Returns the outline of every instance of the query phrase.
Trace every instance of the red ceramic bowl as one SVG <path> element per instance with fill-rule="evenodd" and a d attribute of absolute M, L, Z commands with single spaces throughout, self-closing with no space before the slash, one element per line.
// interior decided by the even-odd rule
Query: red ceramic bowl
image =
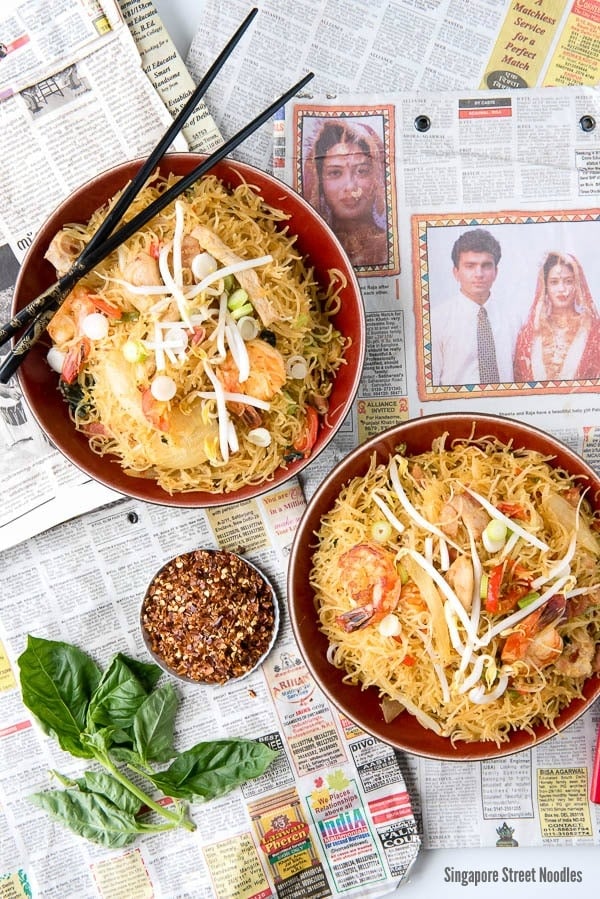
<path fill-rule="evenodd" d="M 372 686 L 366 690 L 343 682 L 343 673 L 327 661 L 328 640 L 320 630 L 315 609 L 315 597 L 308 578 L 321 517 L 332 507 L 343 485 L 351 479 L 367 472 L 372 454 L 376 454 L 377 463 L 387 463 L 398 444 L 406 443 L 408 455 L 431 450 L 432 440 L 447 431 L 450 439 L 469 438 L 474 427 L 475 436 L 495 435 L 500 441 L 555 456 L 554 464 L 587 479 L 591 489 L 587 495 L 596 509 L 600 508 L 600 477 L 576 454 L 559 441 L 535 428 L 517 421 L 491 415 L 459 414 L 427 416 L 400 424 L 367 441 L 344 458 L 328 475 L 312 497 L 300 523 L 293 543 L 288 572 L 288 597 L 292 626 L 299 648 L 314 679 L 335 706 L 365 731 L 398 749 L 432 759 L 465 761 L 498 758 L 529 748 L 554 736 L 557 731 L 539 726 L 532 735 L 524 731 L 514 731 L 509 741 L 498 747 L 492 742 L 459 742 L 455 744 L 424 727 L 406 711 L 386 725 L 381 712 L 378 690 Z M 556 730 L 561 731 L 583 714 L 600 694 L 600 676 L 587 679 L 584 690 L 585 698 L 574 700 L 556 719 Z"/>
<path fill-rule="evenodd" d="M 284 223 L 297 238 L 296 246 L 314 268 L 315 278 L 326 285 L 328 269 L 337 268 L 344 274 L 347 282 L 341 293 L 341 308 L 334 320 L 336 328 L 352 342 L 346 353 L 347 364 L 341 366 L 336 376 L 331 396 L 328 423 L 321 426 L 311 457 L 297 461 L 277 470 L 273 478 L 257 486 L 248 486 L 228 494 L 197 491 L 170 495 L 153 480 L 129 477 L 109 456 L 101 457 L 90 451 L 87 439 L 76 431 L 69 418 L 67 406 L 57 389 L 57 377 L 45 360 L 50 341 L 42 339 L 33 347 L 20 367 L 18 377 L 25 398 L 42 429 L 59 450 L 73 463 L 97 481 L 127 496 L 159 504 L 183 507 L 204 507 L 225 505 L 248 499 L 280 485 L 299 473 L 328 445 L 345 419 L 357 390 L 363 366 L 365 349 L 365 315 L 358 281 L 343 248 L 329 227 L 302 197 L 279 180 L 248 165 L 225 159 L 210 171 L 234 188 L 244 180 L 255 187 L 267 204 L 282 210 L 291 217 Z M 57 280 L 54 269 L 43 257 L 51 240 L 65 223 L 87 221 L 93 212 L 124 187 L 140 167 L 142 161 L 136 160 L 118 166 L 100 174 L 72 194 L 53 212 L 37 234 L 20 270 L 13 299 L 13 315 Z M 160 167 L 163 173 L 187 174 L 205 158 L 197 154 L 178 153 L 165 156 Z"/>

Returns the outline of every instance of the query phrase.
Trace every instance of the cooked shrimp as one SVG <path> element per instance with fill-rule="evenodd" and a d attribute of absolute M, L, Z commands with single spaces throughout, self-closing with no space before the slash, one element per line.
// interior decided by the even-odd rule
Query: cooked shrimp
<path fill-rule="evenodd" d="M 49 323 L 47 329 L 49 335 L 57 348 L 63 351 L 76 341 L 80 340 L 83 335 L 83 321 L 87 316 L 95 311 L 95 306 L 86 289 L 77 285 L 68 295 Z"/>
<path fill-rule="evenodd" d="M 243 289 L 245 289 L 264 326 L 267 327 L 277 317 L 272 305 L 266 296 L 256 271 L 252 269 L 236 272 L 235 278 Z M 238 264 L 244 260 L 228 247 L 215 232 L 205 225 L 197 225 L 191 233 L 192 237 L 197 239 L 203 248 L 221 262 L 227 265 Z"/>
<path fill-rule="evenodd" d="M 85 320 L 94 313 L 104 313 L 107 317 L 121 318 L 122 310 L 109 304 L 98 295 L 78 285 L 68 295 L 49 323 L 47 329 L 56 348 L 65 355 L 61 371 L 61 379 L 67 383 L 72 383 L 76 378 L 84 362 L 88 358 L 91 348 L 91 339 L 99 339 L 90 329 L 85 334 Z M 100 328 L 108 327 L 105 320 Z M 94 322 L 94 327 L 96 330 L 99 322 Z"/>
<path fill-rule="evenodd" d="M 160 274 L 158 261 L 155 257 L 144 251 L 140 251 L 129 261 L 124 266 L 122 270 L 123 277 L 126 281 L 135 286 L 159 286 L 163 284 L 162 278 Z"/>
<path fill-rule="evenodd" d="M 280 352 L 264 340 L 249 340 L 246 344 L 250 365 L 250 372 L 248 378 L 240 384 L 238 367 L 229 351 L 223 363 L 215 367 L 215 371 L 226 391 L 233 393 L 240 393 L 268 402 L 280 391 L 286 381 L 285 362 Z M 256 409 L 243 403 L 232 402 L 228 404 L 234 413 L 241 417 L 256 413 Z"/>
<path fill-rule="evenodd" d="M 394 557 L 380 548 L 366 544 L 357 544 L 343 554 L 337 562 L 344 576 L 344 585 L 357 606 L 338 616 L 337 620 L 341 627 L 348 632 L 363 628 L 380 620 L 397 607 L 402 585 L 394 561 Z"/>
<path fill-rule="evenodd" d="M 592 667 L 596 646 L 595 642 L 583 626 L 574 630 L 570 635 L 561 655 L 557 660 L 554 667 L 558 673 L 571 677 L 589 677 L 592 673 Z"/>
<path fill-rule="evenodd" d="M 556 627 L 563 616 L 566 608 L 566 600 L 563 595 L 557 594 L 549 599 L 547 603 L 521 621 L 507 638 L 501 653 L 502 661 L 510 664 L 519 661 L 530 663 L 535 666 L 541 668 L 556 661 L 563 649 L 563 640 Z"/>
<path fill-rule="evenodd" d="M 426 602 L 416 584 L 411 579 L 402 586 L 400 600 L 402 607 L 407 606 L 418 612 L 423 612 L 427 611 L 428 607 Z"/>
<path fill-rule="evenodd" d="M 488 514 L 476 500 L 466 493 L 458 493 L 442 507 L 439 522 L 440 527 L 450 538 L 456 538 L 461 518 L 465 526 L 473 535 L 474 539 L 479 539 L 483 531 L 489 522 L 490 518 Z"/>

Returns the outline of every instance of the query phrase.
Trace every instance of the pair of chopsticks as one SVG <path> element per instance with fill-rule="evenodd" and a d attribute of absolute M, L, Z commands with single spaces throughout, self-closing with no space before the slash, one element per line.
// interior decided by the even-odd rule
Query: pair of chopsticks
<path fill-rule="evenodd" d="M 0 346 L 26 328 L 0 367 L 0 383 L 6 384 L 16 371 L 31 348 L 43 333 L 58 307 L 79 280 L 193 184 L 262 125 L 315 76 L 310 72 L 191 171 L 128 222 L 115 231 L 118 222 L 159 162 L 193 110 L 238 43 L 259 10 L 255 7 L 242 23 L 210 68 L 173 122 L 152 151 L 67 273 L 13 316 L 8 322 L 0 327 Z"/>

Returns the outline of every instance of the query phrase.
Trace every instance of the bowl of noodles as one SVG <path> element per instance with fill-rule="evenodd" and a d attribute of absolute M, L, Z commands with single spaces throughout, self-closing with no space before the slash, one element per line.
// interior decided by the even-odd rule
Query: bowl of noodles
<path fill-rule="evenodd" d="M 223 160 L 78 282 L 21 365 L 19 379 L 25 398 L 46 435 L 67 458 L 94 479 L 124 495 L 165 505 L 204 507 L 239 502 L 280 485 L 306 467 L 331 440 L 345 418 L 358 387 L 365 353 L 365 322 L 361 294 L 354 271 L 335 235 L 305 200 L 279 180 L 243 163 Z M 139 159 L 104 172 L 69 196 L 52 214 L 35 237 L 18 275 L 12 311 L 17 312 L 70 268 L 120 192 L 142 164 Z M 168 154 L 127 211 L 125 221 L 199 164 L 198 154 Z"/>
<path fill-rule="evenodd" d="M 600 477 L 575 452 L 548 434 L 519 421 L 488 415 L 455 414 L 426 416 L 393 427 L 356 448 L 329 473 L 310 500 L 296 534 L 290 558 L 288 588 L 292 626 L 302 654 L 313 677 L 332 702 L 362 729 L 399 749 L 434 759 L 468 760 L 496 758 L 523 750 L 552 737 L 578 718 L 600 694 Z"/>

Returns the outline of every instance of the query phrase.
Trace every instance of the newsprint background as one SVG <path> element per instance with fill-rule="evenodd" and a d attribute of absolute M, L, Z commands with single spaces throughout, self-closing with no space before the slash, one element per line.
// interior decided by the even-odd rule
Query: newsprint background
<path fill-rule="evenodd" d="M 145 153 L 253 4 L 261 13 L 184 135 L 183 147 L 208 150 L 230 134 L 308 68 L 317 73 L 310 90 L 237 153 L 304 191 L 305 136 L 318 118 L 349 117 L 372 123 L 386 145 L 387 263 L 357 265 L 368 318 L 369 344 L 365 372 L 355 407 L 335 447 L 312 465 L 302 483 L 232 511 L 170 513 L 117 497 L 83 478 L 54 452 L 29 417 L 15 381 L 0 395 L 0 477 L 5 501 L 0 516 L 0 661 L 0 896 L 121 897 L 383 896 L 398 885 L 398 895 L 561 896 L 596 895 L 600 810 L 586 799 L 599 708 L 595 708 L 561 738 L 498 763 L 434 763 L 394 753 L 363 735 L 331 709 L 309 680 L 295 649 L 286 615 L 276 651 L 249 687 L 207 695 L 199 712 L 196 691 L 185 691 L 179 735 L 187 745 L 205 733 L 257 736 L 282 749 L 281 762 L 268 778 L 198 813 L 199 833 L 194 843 L 163 837 L 124 853 L 106 853 L 72 839 L 33 812 L 25 796 L 47 784 L 46 769 L 66 763 L 38 733 L 20 704 L 14 664 L 28 632 L 84 644 L 103 663 L 116 648 L 142 655 L 135 617 L 145 582 L 165 559 L 198 545 L 239 546 L 273 578 L 284 610 L 286 558 L 305 501 L 329 467 L 364 437 L 408 416 L 473 407 L 523 417 L 559 435 L 597 466 L 600 440 L 598 382 L 523 385 L 511 378 L 494 391 L 435 383 L 429 336 L 449 276 L 448 247 L 457 232 L 477 224 L 496 232 L 504 247 L 501 289 L 527 306 L 533 297 L 536 263 L 549 244 L 574 243 L 598 304 L 600 281 L 595 237 L 600 203 L 600 129 L 583 131 L 585 117 L 599 119 L 600 2 L 555 0 L 323 0 L 304 3 L 171 0 L 154 5 L 150 2 L 8 2 L 0 15 L 7 50 L 0 71 L 2 174 L 0 308 L 5 319 L 18 266 L 44 216 L 73 188 L 107 165 Z M 275 869 L 257 836 L 281 817 L 309 834 L 304 854 Z M 341 815 L 354 826 L 350 840 L 334 822 Z M 413 123 L 425 114 L 431 127 L 419 133 Z M 313 698 L 311 715 L 301 712 L 305 696 Z"/>

